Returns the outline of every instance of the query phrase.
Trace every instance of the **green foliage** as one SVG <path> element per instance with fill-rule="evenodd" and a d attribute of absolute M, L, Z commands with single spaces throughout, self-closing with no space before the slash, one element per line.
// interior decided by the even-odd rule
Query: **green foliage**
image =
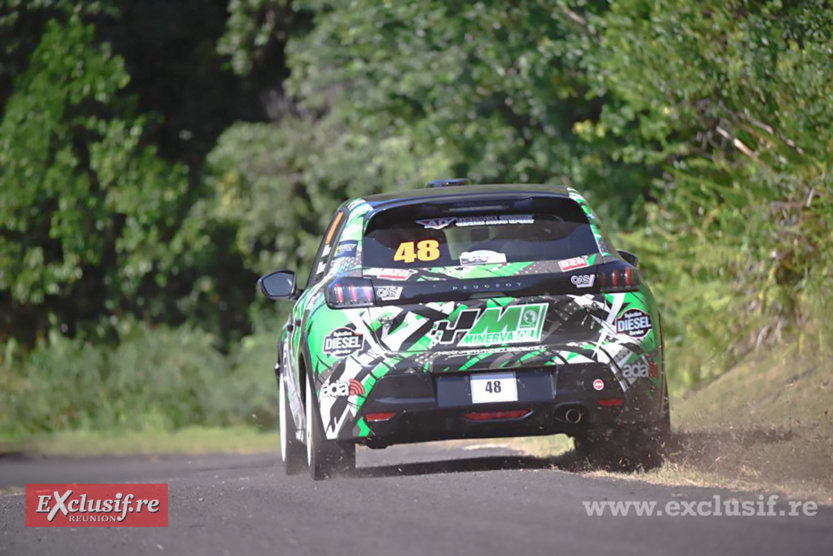
<path fill-rule="evenodd" d="M 130 82 L 121 59 L 95 43 L 93 29 L 74 18 L 64 26 L 51 22 L 6 107 L 0 125 L 0 289 L 11 294 L 3 300 L 5 337 L 18 322 L 8 317 L 12 310 L 30 314 L 36 322 L 42 322 L 52 313 L 74 324 L 80 315 L 104 314 L 126 304 L 142 310 L 150 309 L 149 302 L 140 295 L 140 287 L 149 280 L 164 288 L 166 275 L 175 269 L 185 244 L 176 236 L 187 180 L 186 168 L 157 159 L 153 147 L 142 145 L 144 119 L 136 115 L 131 100 L 118 95 Z"/>
<path fill-rule="evenodd" d="M 386 3 L 359 0 L 348 5 L 308 3 L 317 13 L 315 29 L 307 36 L 289 43 L 292 89 L 312 113 L 332 113 L 372 140 L 394 131 L 419 146 L 441 152 L 456 174 L 467 174 L 477 181 L 568 182 L 587 192 L 615 229 L 632 229 L 618 234 L 622 246 L 637 250 L 664 306 L 675 382 L 688 385 L 715 375 L 762 342 L 781 340 L 795 328 L 822 314 L 830 275 L 830 187 L 826 162 L 831 144 L 831 36 L 833 12 L 826 2 L 671 1 L 623 0 L 612 2 L 570 1 L 456 4 L 421 0 Z"/>
<path fill-rule="evenodd" d="M 243 256 L 247 267 L 260 273 L 282 268 L 305 270 L 314 256 L 325 228 L 338 206 L 346 199 L 384 190 L 419 187 L 436 175 L 448 175 L 448 162 L 435 153 L 419 152 L 413 142 L 402 136 L 372 138 L 353 131 L 335 116 L 317 119 L 289 117 L 277 124 L 237 123 L 225 132 L 207 159 L 211 171 L 208 182 L 213 187 L 213 197 L 201 207 L 208 218 L 223 222 L 236 229 L 236 247 Z"/>
<path fill-rule="evenodd" d="M 614 2 L 603 21 L 604 33 L 600 48 L 591 63 L 597 92 L 612 96 L 597 122 L 585 122 L 576 130 L 589 142 L 625 160 L 663 168 L 664 176 L 654 181 L 654 202 L 645 206 L 646 226 L 624 239 L 642 252 L 662 296 L 678 355 L 674 361 L 687 372 L 680 375 L 691 382 L 718 374 L 741 355 L 766 341 L 782 341 L 787 330 L 826 318 L 833 252 L 830 246 L 831 188 L 828 159 L 833 142 L 833 97 L 831 93 L 833 10 L 824 1 L 793 4 L 678 0 L 660 5 L 639 0 Z"/>
<path fill-rule="evenodd" d="M 313 32 L 288 44 L 291 70 L 290 88 L 302 101 L 302 106 L 316 113 L 330 109 L 357 130 L 371 138 L 403 136 L 427 152 L 437 152 L 451 163 L 452 174 L 468 176 L 478 183 L 553 183 L 592 184 L 588 192 L 600 212 L 624 219 L 630 206 L 647 185 L 634 178 L 632 170 L 620 162 L 606 166 L 583 163 L 597 155 L 572 133 L 574 123 L 598 117 L 600 102 L 587 100 L 588 76 L 582 71 L 583 55 L 594 43 L 568 14 L 576 15 L 560 2 L 542 3 L 537 1 L 457 3 L 423 0 L 384 2 L 361 0 L 318 12 Z"/>
<path fill-rule="evenodd" d="M 244 340 L 239 353 L 228 358 L 217 352 L 212 335 L 185 327 L 149 329 L 144 325 L 123 325 L 122 341 L 117 347 L 97 346 L 55 334 L 24 359 L 8 354 L 0 363 L 0 438 L 23 437 L 61 430 L 109 430 L 178 429 L 189 425 L 222 426 L 256 422 L 272 424 L 275 418 L 275 390 L 269 386 L 270 365 L 266 364 L 266 346 L 256 340 Z M 268 355 L 274 359 L 274 343 Z"/>

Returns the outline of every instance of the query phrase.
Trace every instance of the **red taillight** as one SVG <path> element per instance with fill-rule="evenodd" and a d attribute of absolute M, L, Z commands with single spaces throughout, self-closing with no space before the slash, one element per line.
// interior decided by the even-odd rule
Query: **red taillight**
<path fill-rule="evenodd" d="M 367 413 L 364 417 L 366 422 L 371 422 L 369 423 L 387 421 L 393 418 L 397 414 L 394 412 L 380 412 L 376 413 Z"/>
<path fill-rule="evenodd" d="M 612 267 L 608 266 L 599 267 L 597 271 L 597 281 L 601 292 L 606 293 L 632 291 L 638 289 L 640 282 L 637 271 L 630 265 L 617 265 Z"/>
<path fill-rule="evenodd" d="M 605 407 L 617 407 L 623 405 L 624 400 L 620 398 L 613 399 L 608 399 L 598 400 L 597 402 L 600 406 Z"/>
<path fill-rule="evenodd" d="M 523 409 L 519 410 L 500 411 L 484 412 L 473 412 L 467 413 L 463 416 L 468 420 L 477 421 L 501 420 L 520 419 L 532 414 L 532 410 L 528 409 Z"/>
<path fill-rule="evenodd" d="M 368 280 L 357 278 L 342 278 L 329 285 L 327 289 L 326 300 L 329 307 L 337 309 L 361 307 L 366 307 L 374 305 L 375 299 L 373 284 Z"/>

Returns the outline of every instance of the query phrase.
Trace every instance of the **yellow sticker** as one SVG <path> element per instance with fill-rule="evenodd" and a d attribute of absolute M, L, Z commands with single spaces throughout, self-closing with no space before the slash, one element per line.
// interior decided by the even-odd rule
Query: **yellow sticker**
<path fill-rule="evenodd" d="M 439 245 L 439 241 L 432 239 L 427 239 L 417 243 L 413 242 L 401 242 L 394 256 L 394 261 L 401 261 L 407 264 L 410 264 L 417 260 L 424 262 L 437 260 L 440 256 Z"/>

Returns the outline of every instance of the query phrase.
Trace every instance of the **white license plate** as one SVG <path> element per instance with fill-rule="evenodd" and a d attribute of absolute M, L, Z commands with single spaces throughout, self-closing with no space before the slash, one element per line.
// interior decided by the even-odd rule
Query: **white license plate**
<path fill-rule="evenodd" d="M 473 404 L 500 402 L 512 402 L 518 400 L 517 385 L 516 376 L 514 372 L 503 372 L 499 373 L 488 373 L 471 375 L 470 380 L 472 399 Z"/>

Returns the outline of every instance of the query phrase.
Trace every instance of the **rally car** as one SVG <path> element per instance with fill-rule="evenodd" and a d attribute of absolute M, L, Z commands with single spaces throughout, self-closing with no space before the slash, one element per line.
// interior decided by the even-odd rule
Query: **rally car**
<path fill-rule="evenodd" d="M 654 298 L 638 273 L 636 256 L 613 248 L 593 210 L 577 191 L 569 187 L 525 185 L 457 185 L 441 182 L 427 189 L 374 195 L 345 202 L 335 214 L 323 238 L 306 285 L 301 290 L 292 271 L 273 272 L 259 279 L 259 287 L 267 297 L 295 302 L 280 335 L 275 371 L 278 384 L 281 454 L 287 474 L 308 469 L 315 480 L 354 468 L 356 444 L 380 449 L 393 444 L 447 439 L 566 434 L 574 437 L 578 454 L 584 458 L 646 467 L 656 462 L 670 426 L 661 321 Z"/>

